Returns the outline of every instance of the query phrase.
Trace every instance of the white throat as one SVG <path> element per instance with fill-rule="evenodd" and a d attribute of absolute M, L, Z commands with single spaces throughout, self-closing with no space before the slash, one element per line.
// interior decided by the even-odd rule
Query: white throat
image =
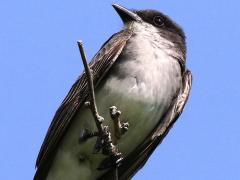
<path fill-rule="evenodd" d="M 131 29 L 134 33 L 135 34 L 141 36 L 143 41 L 146 40 L 148 40 L 154 48 L 158 48 L 164 52 L 162 53 L 166 53 L 166 55 L 170 55 L 174 57 L 181 58 L 182 58 L 182 53 L 176 50 L 175 45 L 173 42 L 167 39 L 161 35 L 158 28 L 148 23 L 144 22 L 139 22 L 131 21 L 133 22 L 126 23 L 124 27 L 126 29 Z M 137 41 L 140 42 L 142 41 Z"/>

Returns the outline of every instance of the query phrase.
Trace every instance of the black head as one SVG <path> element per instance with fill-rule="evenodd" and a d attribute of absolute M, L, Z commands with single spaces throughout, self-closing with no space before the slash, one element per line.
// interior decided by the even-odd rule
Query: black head
<path fill-rule="evenodd" d="M 185 54 L 186 53 L 185 36 L 185 35 L 181 27 L 178 25 L 167 16 L 160 12 L 155 10 L 129 10 L 119 5 L 115 4 L 113 6 L 120 16 L 124 23 L 127 23 L 132 21 L 136 21 L 140 23 L 144 22 L 153 25 L 158 31 L 161 35 L 163 37 L 173 42 L 177 47 L 179 49 Z"/>
<path fill-rule="evenodd" d="M 174 22 L 167 16 L 160 12 L 155 10 L 140 10 L 134 12 L 144 21 L 150 24 L 151 24 L 156 27 L 161 31 L 168 31 L 176 34 L 182 37 L 183 38 L 185 38 L 185 35 L 181 27 Z"/>

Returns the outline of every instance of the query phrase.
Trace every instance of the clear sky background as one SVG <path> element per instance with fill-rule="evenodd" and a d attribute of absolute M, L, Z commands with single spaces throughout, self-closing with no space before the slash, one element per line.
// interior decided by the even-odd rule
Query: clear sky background
<path fill-rule="evenodd" d="M 0 0 L 0 7 L 0 180 L 31 180 L 35 171 L 34 166 L 37 155 L 48 127 L 55 112 L 71 86 L 83 69 L 76 42 L 79 38 L 84 41 L 87 54 L 90 59 L 109 36 L 122 28 L 122 22 L 110 4 L 116 2 L 129 8 L 142 9 L 157 9 L 167 14 L 183 26 L 187 36 L 188 50 L 188 67 L 192 70 L 194 78 L 193 87 L 189 101 L 182 116 L 160 146 L 156 150 L 146 165 L 133 179 L 138 180 L 144 180 L 148 178 L 160 180 L 240 180 L 240 119 L 239 115 L 240 85 L 240 11 L 240 3 L 236 0 L 203 0 L 199 1 L 187 0 L 183 1 L 175 0 L 147 0 L 143 1 L 135 0 L 130 1 L 124 0 L 85 1 L 77 0 L 60 1 L 54 0 L 50 1 L 46 0 Z"/>

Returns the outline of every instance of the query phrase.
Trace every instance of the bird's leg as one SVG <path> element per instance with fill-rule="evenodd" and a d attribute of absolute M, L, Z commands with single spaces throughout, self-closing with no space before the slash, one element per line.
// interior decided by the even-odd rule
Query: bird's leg
<path fill-rule="evenodd" d="M 104 126 L 104 132 L 102 136 L 103 137 L 98 137 L 99 140 L 103 140 L 102 141 L 100 148 L 102 148 L 102 152 L 104 155 L 108 155 L 108 157 L 103 160 L 100 164 L 98 168 L 98 170 L 102 170 L 113 167 L 114 166 L 118 166 L 123 159 L 122 155 L 117 148 L 112 142 L 111 134 L 108 129 L 108 126 Z M 100 147 L 94 147 L 97 149 Z M 97 142 L 96 145 L 98 145 Z"/>
<path fill-rule="evenodd" d="M 121 114 L 121 111 L 117 109 L 117 107 L 116 106 L 112 106 L 111 108 L 110 106 L 110 115 L 113 121 L 114 125 L 114 130 L 116 139 L 120 139 L 123 134 L 128 131 L 129 123 L 127 122 L 123 123 L 120 118 Z"/>
<path fill-rule="evenodd" d="M 120 162 L 123 158 L 122 159 L 122 154 L 119 152 L 117 148 L 112 142 L 111 134 L 108 129 L 108 126 L 103 124 L 104 119 L 98 113 L 96 101 L 95 96 L 93 80 L 93 74 L 88 64 L 82 42 L 78 41 L 78 45 L 82 59 L 85 70 L 85 74 L 87 78 L 89 93 L 89 101 L 85 102 L 85 104 L 91 111 L 94 118 L 95 123 L 98 130 L 98 132 L 94 133 L 88 131 L 88 132 L 83 133 L 82 138 L 83 139 L 87 139 L 96 135 L 97 135 L 97 140 L 94 148 L 94 152 L 99 152 L 102 150 L 102 154 L 109 156 L 108 158 L 107 158 L 100 164 L 99 169 L 103 169 L 111 167 L 113 165 L 118 166 Z"/>

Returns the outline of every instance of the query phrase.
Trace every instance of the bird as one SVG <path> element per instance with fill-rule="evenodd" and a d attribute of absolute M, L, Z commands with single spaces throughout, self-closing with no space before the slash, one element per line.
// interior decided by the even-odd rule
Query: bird
<path fill-rule="evenodd" d="M 123 159 L 118 168 L 118 178 L 122 180 L 131 179 L 145 164 L 155 149 L 162 141 L 181 114 L 189 96 L 192 84 L 192 73 L 186 66 L 186 39 L 183 29 L 169 17 L 161 12 L 149 9 L 143 10 L 131 10 L 117 4 L 112 4 L 113 7 L 123 21 L 123 28 L 108 39 L 92 59 L 89 65 L 92 71 L 95 94 L 96 101 L 99 113 L 105 119 L 103 123 L 109 125 L 109 130 L 113 136 L 113 141 L 118 149 L 122 153 Z M 45 137 L 36 161 L 36 171 L 33 180 L 76 180 L 113 179 L 114 169 L 110 167 L 100 170 L 99 167 L 105 158 L 104 154 L 98 153 L 93 153 L 94 146 L 96 142 L 96 137 L 90 138 L 82 142 L 78 142 L 82 132 L 91 132 L 98 131 L 90 110 L 85 104 L 89 95 L 86 72 L 83 72 L 72 86 L 67 95 L 56 112 Z M 121 122 L 128 130 L 124 133 L 117 135 L 114 123 L 109 112 L 109 106 L 121 111 Z"/>

